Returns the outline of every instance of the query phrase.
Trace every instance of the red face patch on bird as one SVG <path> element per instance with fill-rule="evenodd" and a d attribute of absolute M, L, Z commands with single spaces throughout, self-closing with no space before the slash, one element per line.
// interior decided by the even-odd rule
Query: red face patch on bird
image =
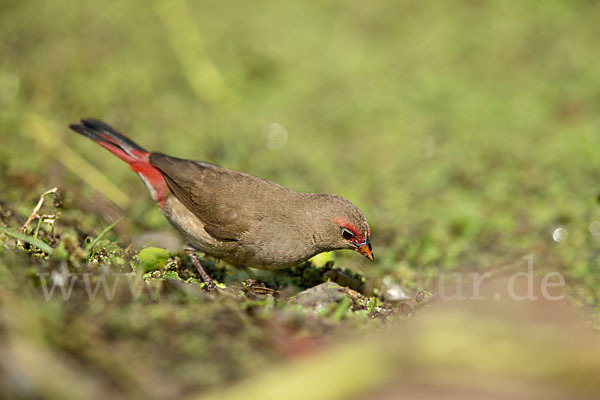
<path fill-rule="evenodd" d="M 342 237 L 353 245 L 353 249 L 371 260 L 374 259 L 370 242 L 370 230 L 368 226 L 366 234 L 359 231 L 355 225 L 349 222 L 346 218 L 340 217 L 336 217 L 334 221 L 340 228 Z"/>
<path fill-rule="evenodd" d="M 345 239 L 357 242 L 364 242 L 367 238 L 369 234 L 368 231 L 366 236 L 360 232 L 358 228 L 353 224 L 349 222 L 346 218 L 342 217 L 335 217 L 334 221 L 342 230 L 342 235 Z M 343 234 L 347 232 L 347 236 Z"/>

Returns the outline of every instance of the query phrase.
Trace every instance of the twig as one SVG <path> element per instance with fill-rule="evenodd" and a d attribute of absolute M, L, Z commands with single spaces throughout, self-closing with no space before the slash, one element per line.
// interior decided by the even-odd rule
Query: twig
<path fill-rule="evenodd" d="M 39 200 L 29 217 L 25 223 L 20 230 L 24 233 L 26 231 L 27 227 L 35 218 L 39 218 L 40 217 L 38 213 L 42 206 L 43 206 L 45 199 L 46 196 L 50 194 L 56 194 L 58 189 L 55 187 L 45 192 L 41 195 Z"/>

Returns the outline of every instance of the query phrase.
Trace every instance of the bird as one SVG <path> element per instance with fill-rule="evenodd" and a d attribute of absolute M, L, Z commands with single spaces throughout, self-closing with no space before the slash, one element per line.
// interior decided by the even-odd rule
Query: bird
<path fill-rule="evenodd" d="M 213 288 L 214 284 L 194 253 L 200 252 L 235 266 L 272 270 L 276 270 L 297 265 L 322 252 L 345 249 L 353 250 L 374 261 L 370 237 L 370 228 L 366 218 L 359 208 L 343 197 L 331 194 L 297 192 L 271 181 L 246 173 L 207 162 L 190 160 L 174 157 L 158 152 L 149 152 L 103 121 L 93 118 L 84 118 L 77 124 L 69 124 L 70 129 L 94 141 L 125 162 L 141 177 L 152 197 L 168 221 L 186 240 L 185 248 L 206 284 Z"/>

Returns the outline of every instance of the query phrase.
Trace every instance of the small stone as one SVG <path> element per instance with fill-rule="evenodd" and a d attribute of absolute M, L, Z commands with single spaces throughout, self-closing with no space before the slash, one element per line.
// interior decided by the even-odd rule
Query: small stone
<path fill-rule="evenodd" d="M 299 293 L 294 297 L 293 301 L 304 306 L 313 307 L 319 307 L 328 306 L 329 304 L 339 302 L 344 296 L 345 292 L 345 288 L 333 282 L 326 282 L 305 290 Z"/>
<path fill-rule="evenodd" d="M 411 298 L 404 293 L 404 289 L 389 276 L 388 276 L 383 279 L 383 291 L 382 296 L 385 301 L 392 302 L 397 302 L 409 300 Z"/>

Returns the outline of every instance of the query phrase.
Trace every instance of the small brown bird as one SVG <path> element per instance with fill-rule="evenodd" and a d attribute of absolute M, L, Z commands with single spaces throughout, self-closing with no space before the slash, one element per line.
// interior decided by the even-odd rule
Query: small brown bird
<path fill-rule="evenodd" d="M 373 260 L 368 222 L 359 208 L 340 196 L 326 194 L 298 193 L 272 182 L 252 175 L 204 162 L 187 160 L 147 151 L 105 123 L 95 119 L 88 118 L 69 126 L 72 130 L 96 142 L 124 161 L 142 178 L 151 194 L 170 223 L 184 236 L 190 247 L 190 251 L 200 251 L 234 265 L 266 269 L 278 269 L 296 265 L 322 252 L 340 249 L 352 249 Z M 201 267 L 196 257 L 191 254 L 194 262 L 205 280 L 210 280 Z"/>

